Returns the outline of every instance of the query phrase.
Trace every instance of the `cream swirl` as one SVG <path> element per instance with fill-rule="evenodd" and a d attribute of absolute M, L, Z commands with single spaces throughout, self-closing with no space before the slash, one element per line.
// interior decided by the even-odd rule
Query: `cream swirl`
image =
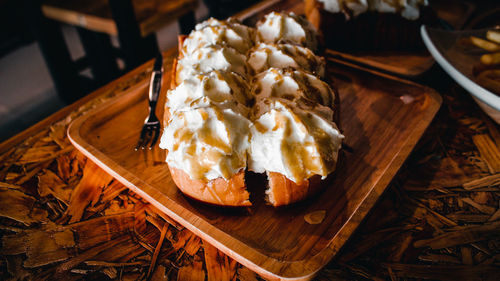
<path fill-rule="evenodd" d="M 182 51 L 184 56 L 191 54 L 200 48 L 209 45 L 215 45 L 228 46 L 235 49 L 244 55 L 253 45 L 254 29 L 241 24 L 233 19 L 225 21 L 221 21 L 211 18 L 201 23 L 197 24 L 195 28 L 184 41 Z"/>
<path fill-rule="evenodd" d="M 204 107 L 196 108 L 191 108 L 185 111 L 178 111 L 174 113 L 168 125 L 165 129 L 160 142 L 160 147 L 168 150 L 166 161 L 172 166 L 186 172 L 192 179 L 206 181 L 212 180 L 221 177 L 228 179 L 247 166 L 247 151 L 249 144 L 249 120 L 239 113 L 229 108 L 222 109 L 214 105 Z"/>
<path fill-rule="evenodd" d="M 267 103 L 269 110 L 254 121 L 250 128 L 251 135 L 248 165 L 248 169 L 257 173 L 270 172 L 279 172 L 296 183 L 300 183 L 314 175 L 325 177 L 335 169 L 341 142 L 344 137 L 333 122 L 320 116 L 314 111 L 298 107 L 288 100 L 278 99 L 269 99 Z"/>
<path fill-rule="evenodd" d="M 333 13 L 337 13 L 341 12 L 345 14 L 346 18 L 357 17 L 358 15 L 367 11 L 373 11 L 383 13 L 398 13 L 403 17 L 409 20 L 417 20 L 420 16 L 420 8 L 428 5 L 428 0 L 316 0 L 322 3 L 325 10 Z"/>
<path fill-rule="evenodd" d="M 252 73 L 257 74 L 271 67 L 278 68 L 288 68 L 288 67 L 312 73 L 321 77 L 324 77 L 325 71 L 325 62 L 323 58 L 315 55 L 310 49 L 304 47 L 288 44 L 271 44 L 261 43 L 250 51 L 248 59 L 248 66 Z"/>
<path fill-rule="evenodd" d="M 234 103 L 225 107 L 238 107 L 242 113 L 248 111 L 247 106 L 251 105 L 253 99 L 249 94 L 249 86 L 245 79 L 237 73 L 214 70 L 205 74 L 194 75 L 184 80 L 174 89 L 167 92 L 167 98 L 166 107 L 172 112 L 185 109 L 191 107 L 200 107 L 208 105 L 208 103 L 214 103 L 221 106 L 225 104 Z"/>
<path fill-rule="evenodd" d="M 193 51 L 191 55 L 183 57 L 177 64 L 176 79 L 177 84 L 196 75 L 207 73 L 214 70 L 219 70 L 229 72 L 235 72 L 243 76 L 247 75 L 246 56 L 241 54 L 234 49 L 226 46 L 214 45 L 208 45 Z"/>
<path fill-rule="evenodd" d="M 314 51 L 318 48 L 317 33 L 314 27 L 307 20 L 292 13 L 288 14 L 283 13 L 271 12 L 265 16 L 263 20 L 257 23 L 257 39 L 259 42 L 272 43 L 289 43 L 306 47 Z"/>
<path fill-rule="evenodd" d="M 271 98 L 282 98 L 297 102 L 299 100 L 305 103 L 320 104 L 329 107 L 334 107 L 335 97 L 334 92 L 327 83 L 315 76 L 299 70 L 270 68 L 254 77 L 251 91 L 251 95 L 258 99 Z"/>

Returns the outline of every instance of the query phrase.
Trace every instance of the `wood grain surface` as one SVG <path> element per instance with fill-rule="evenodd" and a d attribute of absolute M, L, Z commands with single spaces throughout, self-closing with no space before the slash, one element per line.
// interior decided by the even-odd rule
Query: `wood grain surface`
<path fill-rule="evenodd" d="M 411 82 L 346 65 L 333 60 L 328 62 L 328 72 L 340 92 L 341 102 L 341 126 L 346 136 L 346 143 L 353 149 L 353 153 L 344 153 L 334 179 L 324 192 L 310 200 L 284 208 L 276 209 L 265 204 L 263 197 L 265 179 L 257 175 L 248 176 L 248 184 L 254 206 L 247 209 L 229 209 L 209 206 L 184 197 L 173 183 L 165 163 L 163 163 L 164 153 L 157 147 L 150 151 L 133 151 L 147 110 L 147 79 L 131 88 L 119 98 L 109 101 L 88 114 L 78 119 L 70 126 L 69 137 L 73 144 L 93 161 L 137 193 L 196 234 L 239 262 L 268 278 L 302 279 L 311 277 L 336 254 L 375 203 L 410 152 L 441 105 L 441 98 L 434 90 Z M 322 223 L 312 225 L 306 222 L 304 216 L 316 211 L 326 211 Z M 164 85 L 169 85 L 169 74 L 164 79 Z M 167 74 L 171 67 L 168 63 L 165 67 Z"/>

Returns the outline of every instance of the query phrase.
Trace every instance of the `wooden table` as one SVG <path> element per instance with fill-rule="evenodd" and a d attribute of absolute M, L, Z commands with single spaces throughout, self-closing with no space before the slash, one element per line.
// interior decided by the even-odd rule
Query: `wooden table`
<path fill-rule="evenodd" d="M 71 121 L 150 76 L 152 65 L 150 61 L 1 144 L 0 152 L 0 231 L 2 238 L 0 279 L 32 277 L 49 280 L 60 279 L 135 280 L 146 277 L 152 280 L 176 280 L 257 280 L 263 279 L 250 270 L 240 265 L 209 244 L 203 241 L 130 191 L 80 154 L 69 142 L 65 133 L 68 125 Z M 496 280 L 500 271 L 500 161 L 500 128 L 483 114 L 465 91 L 456 84 L 438 67 L 434 67 L 418 81 L 437 89 L 443 96 L 443 106 L 424 136 L 380 200 L 337 257 L 318 273 L 317 280 L 343 280 L 364 279 L 383 280 L 405 278 L 452 280 Z M 165 64 L 169 64 L 176 55 L 175 49 L 164 53 Z"/>

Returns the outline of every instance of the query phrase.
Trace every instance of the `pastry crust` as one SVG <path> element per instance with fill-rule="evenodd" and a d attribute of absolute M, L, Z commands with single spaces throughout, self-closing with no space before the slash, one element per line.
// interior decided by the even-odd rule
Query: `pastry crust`
<path fill-rule="evenodd" d="M 194 180 L 186 173 L 169 165 L 169 168 L 173 181 L 184 194 L 197 200 L 212 204 L 224 206 L 233 206 L 235 207 L 248 206 L 252 205 L 249 199 L 249 194 L 246 190 L 245 177 L 244 169 L 237 173 L 231 178 L 227 180 L 221 177 L 207 182 L 204 182 L 200 180 Z"/>
<path fill-rule="evenodd" d="M 315 194 L 325 186 L 324 182 L 319 175 L 315 175 L 299 184 L 292 181 L 282 174 L 274 172 L 268 172 L 268 183 L 269 187 L 266 191 L 268 202 L 276 207 L 286 205 L 300 201 L 301 201 Z"/>

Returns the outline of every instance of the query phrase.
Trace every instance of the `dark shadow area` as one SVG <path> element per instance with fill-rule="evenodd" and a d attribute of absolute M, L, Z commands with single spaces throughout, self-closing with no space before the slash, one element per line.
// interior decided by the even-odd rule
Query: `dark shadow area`
<path fill-rule="evenodd" d="M 4 0 L 0 2 L 0 58 L 6 55 L 10 52 L 22 46 L 33 42 L 34 38 L 30 32 L 25 20 L 20 1 L 12 0 Z"/>
<path fill-rule="evenodd" d="M 4 141 L 28 128 L 47 117 L 58 110 L 64 107 L 65 105 L 61 100 L 54 96 L 52 98 L 46 99 L 41 99 L 41 102 L 33 103 L 36 105 L 29 104 L 23 105 L 16 111 L 9 116 L 2 119 L 7 122 L 0 123 L 0 142 Z M 46 96 L 45 94 L 42 96 Z"/>
<path fill-rule="evenodd" d="M 220 20 L 225 19 L 246 8 L 259 2 L 259 0 L 240 0 L 236 1 L 232 0 L 203 0 L 205 4 L 209 10 L 209 17 L 213 17 Z"/>

